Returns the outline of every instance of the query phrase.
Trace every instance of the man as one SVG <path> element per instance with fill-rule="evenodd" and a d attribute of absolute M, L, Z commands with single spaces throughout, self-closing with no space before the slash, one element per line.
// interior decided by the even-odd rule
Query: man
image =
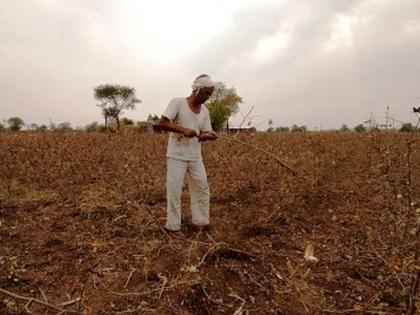
<path fill-rule="evenodd" d="M 192 223 L 197 226 L 204 227 L 209 225 L 209 203 L 210 195 L 206 172 L 202 159 L 201 150 L 201 142 L 218 139 L 212 129 L 208 109 L 201 104 L 207 101 L 213 92 L 215 84 L 208 75 L 201 75 L 193 82 L 191 95 L 187 97 L 172 99 L 159 121 L 159 125 L 163 130 L 170 131 L 167 153 L 167 221 L 165 226 L 167 230 L 173 231 L 177 231 L 181 229 L 181 200 L 182 188 L 185 175 L 187 175 L 187 179 L 191 201 Z"/>

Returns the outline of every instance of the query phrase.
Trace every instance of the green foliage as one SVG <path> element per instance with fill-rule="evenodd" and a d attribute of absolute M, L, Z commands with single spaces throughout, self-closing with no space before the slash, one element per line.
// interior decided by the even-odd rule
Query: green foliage
<path fill-rule="evenodd" d="M 159 119 L 158 115 L 154 114 L 156 115 L 149 114 L 147 118 L 147 121 L 151 121 L 155 122 L 159 121 Z"/>
<path fill-rule="evenodd" d="M 32 123 L 29 125 L 29 129 L 33 131 L 45 131 L 49 128 L 45 125 L 39 125 L 36 123 Z"/>
<path fill-rule="evenodd" d="M 102 126 L 98 124 L 98 122 L 94 121 L 96 122 L 93 122 L 85 126 L 85 128 L 84 128 L 86 132 L 95 132 L 100 131 Z"/>
<path fill-rule="evenodd" d="M 117 123 L 118 130 L 120 126 L 120 115 L 126 110 L 131 109 L 135 109 L 135 105 L 142 102 L 137 98 L 135 94 L 136 92 L 134 88 L 126 86 L 107 84 L 103 84 L 105 85 L 100 85 L 94 88 L 94 97 L 101 103 L 97 105 L 102 109 L 102 113 L 105 119 L 105 127 L 107 127 L 108 119 L 110 117 L 114 118 Z"/>
<path fill-rule="evenodd" d="M 404 123 L 399 130 L 401 132 L 412 132 L 414 130 L 414 126 L 410 123 Z"/>
<path fill-rule="evenodd" d="M 120 122 L 121 122 L 121 125 L 130 126 L 134 125 L 134 121 L 133 120 L 126 117 L 123 117 Z"/>
<path fill-rule="evenodd" d="M 307 126 L 304 125 L 300 126 L 299 126 L 295 124 L 295 126 L 294 124 L 291 128 L 291 132 L 306 132 L 307 130 Z"/>
<path fill-rule="evenodd" d="M 366 129 L 364 125 L 362 124 L 357 125 L 354 129 L 355 131 L 361 133 L 366 132 Z"/>
<path fill-rule="evenodd" d="M 24 121 L 19 117 L 12 117 L 8 119 L 7 122 L 9 126 L 9 129 L 13 131 L 17 131 L 21 130 L 21 129 L 24 125 Z"/>
<path fill-rule="evenodd" d="M 98 129 L 98 124 L 95 120 L 95 122 L 93 122 L 85 126 L 85 128 L 84 128 L 86 132 L 96 132 Z"/>
<path fill-rule="evenodd" d="M 209 110 L 212 126 L 215 131 L 221 130 L 228 120 L 230 116 L 236 114 L 239 110 L 239 104 L 242 103 L 242 98 L 238 96 L 234 88 L 227 88 L 223 83 L 219 83 L 216 87 L 212 95 L 206 104 Z"/>
<path fill-rule="evenodd" d="M 290 130 L 290 128 L 288 127 L 278 126 L 280 127 L 276 127 L 275 130 L 277 132 L 289 132 Z"/>
<path fill-rule="evenodd" d="M 0 132 L 5 131 L 6 130 L 5 126 L 1 123 L 0 124 Z"/>
<path fill-rule="evenodd" d="M 49 128 L 45 125 L 38 125 L 37 123 L 33 123 L 31 124 L 30 124 L 29 128 L 34 131 L 45 131 Z"/>
<path fill-rule="evenodd" d="M 343 124 L 340 129 L 341 132 L 348 132 L 350 130 L 349 127 L 345 124 Z"/>
<path fill-rule="evenodd" d="M 64 131 L 68 131 L 72 130 L 71 123 L 69 122 L 63 122 L 57 125 L 56 130 Z"/>

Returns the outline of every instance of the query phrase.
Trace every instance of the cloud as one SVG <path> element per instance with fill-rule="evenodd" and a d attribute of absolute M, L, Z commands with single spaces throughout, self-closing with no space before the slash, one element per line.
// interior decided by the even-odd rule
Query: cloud
<path fill-rule="evenodd" d="M 261 114 L 261 121 L 272 118 L 277 125 L 305 124 L 309 126 L 339 127 L 343 123 L 352 126 L 364 120 L 372 110 L 380 118 L 388 105 L 394 117 L 403 120 L 414 120 L 410 110 L 420 96 L 420 65 L 417 58 L 420 45 L 420 3 L 415 0 L 406 0 L 403 4 L 392 0 L 316 1 L 215 1 L 207 11 L 202 9 L 207 2 L 183 0 L 176 6 L 168 6 L 168 2 L 160 0 L 152 7 L 148 1 L 87 1 L 18 0 L 0 2 L 0 92 L 2 99 L 0 106 L 0 117 L 21 116 L 28 122 L 46 123 L 51 116 L 55 121 L 70 121 L 75 125 L 82 125 L 94 120 L 101 120 L 100 112 L 95 106 L 92 89 L 99 84 L 109 82 L 134 86 L 143 102 L 136 111 L 127 115 L 136 119 L 145 118 L 148 113 L 161 113 L 171 97 L 188 94 L 192 79 L 198 74 L 207 73 L 235 88 L 244 99 L 243 112 L 254 105 L 256 114 Z M 159 14 L 165 7 L 168 14 Z"/>
<path fill-rule="evenodd" d="M 411 120 L 415 117 L 410 113 L 411 105 L 415 102 L 420 78 L 416 52 L 419 48 L 420 36 L 418 29 L 420 6 L 416 1 L 409 1 L 405 7 L 390 1 L 319 1 L 294 4 L 286 6 L 282 3 L 249 11 L 254 13 L 252 19 L 267 21 L 264 28 L 248 31 L 247 12 L 240 12 L 235 25 L 231 30 L 207 45 L 196 57 L 198 64 L 205 63 L 206 58 L 212 61 L 217 60 L 215 67 L 210 65 L 217 75 L 237 87 L 246 104 L 256 105 L 256 111 L 263 116 L 272 118 L 278 124 L 304 123 L 311 126 L 338 127 L 342 123 L 354 125 L 363 120 L 372 110 L 382 117 L 387 105 L 396 117 L 405 120 Z M 261 42 L 278 37 L 288 39 L 270 52 L 263 61 L 254 56 Z"/>

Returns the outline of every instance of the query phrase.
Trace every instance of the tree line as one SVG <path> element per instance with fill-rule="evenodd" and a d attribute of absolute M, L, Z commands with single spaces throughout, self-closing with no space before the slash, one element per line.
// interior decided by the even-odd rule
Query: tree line
<path fill-rule="evenodd" d="M 83 128 L 76 128 L 76 130 L 83 130 L 87 132 L 102 131 L 107 129 L 110 124 L 115 125 L 117 130 L 122 126 L 132 126 L 136 125 L 141 126 L 143 122 L 135 122 L 134 120 L 121 116 L 128 110 L 134 110 L 142 101 L 137 97 L 135 88 L 127 86 L 115 84 L 102 84 L 94 88 L 94 98 L 100 103 L 96 104 L 99 107 L 104 120 L 104 125 L 94 121 Z M 238 113 L 242 99 L 233 87 L 228 88 L 225 84 L 220 82 L 217 85 L 211 97 L 205 104 L 209 111 L 213 129 L 219 131 L 228 126 L 229 117 Z M 57 124 L 50 122 L 49 126 L 44 124 L 40 125 L 33 123 L 28 126 L 20 117 L 11 117 L 0 124 L 0 131 L 20 131 L 25 125 L 29 130 L 38 131 L 63 131 L 74 130 L 69 122 L 64 122 Z M 306 132 L 308 127 L 304 125 L 280 126 L 274 127 L 272 119 L 269 119 L 267 132 Z M 345 132 L 351 131 L 360 132 L 365 132 L 369 130 L 362 123 L 351 129 L 344 123 L 338 131 Z M 410 123 L 404 123 L 397 131 L 404 132 L 411 132 L 416 128 Z M 147 121 L 156 123 L 159 118 L 156 114 L 149 114 Z M 379 131 L 378 127 L 373 127 L 370 131 Z"/>
<path fill-rule="evenodd" d="M 361 124 L 356 125 L 353 129 L 344 124 L 338 129 L 331 129 L 325 131 L 354 132 L 362 133 L 367 132 L 374 132 L 385 131 L 378 127 L 368 128 Z M 309 130 L 305 124 L 300 126 L 295 124 L 290 127 L 286 126 L 282 126 L 274 127 L 270 126 L 265 132 L 305 132 Z M 400 128 L 394 129 L 389 129 L 389 131 L 407 132 L 411 132 L 417 128 L 411 123 L 403 123 Z"/>
<path fill-rule="evenodd" d="M 69 122 L 64 122 L 56 124 L 51 122 L 49 125 L 32 123 L 28 125 L 26 125 L 23 119 L 19 117 L 12 117 L 0 123 L 0 132 L 9 131 L 20 131 L 25 127 L 26 130 L 39 132 L 48 131 L 72 131 L 97 132 L 106 131 L 108 127 L 104 124 L 98 123 L 97 121 L 90 123 L 83 127 L 73 128 Z M 309 131 L 306 125 L 299 125 L 295 124 L 290 127 L 286 126 L 279 126 L 275 127 L 271 126 L 265 130 L 265 132 L 274 133 L 289 133 L 305 132 Z M 381 131 L 378 127 L 370 128 L 372 129 L 366 128 L 362 123 L 352 128 L 348 127 L 347 125 L 343 124 L 341 128 L 328 130 L 326 131 L 347 132 L 356 132 L 360 133 Z M 123 116 L 119 121 L 120 126 L 131 126 L 144 127 L 144 121 L 137 121 Z M 412 123 L 404 123 L 401 127 L 391 131 L 405 132 L 409 133 L 416 129 Z M 145 122 L 157 123 L 159 116 L 155 114 L 149 114 Z M 116 124 L 113 117 L 107 117 L 108 124 Z"/>

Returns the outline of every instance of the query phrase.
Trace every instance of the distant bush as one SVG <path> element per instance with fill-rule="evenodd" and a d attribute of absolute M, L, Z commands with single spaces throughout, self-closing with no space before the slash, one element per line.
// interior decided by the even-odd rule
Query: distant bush
<path fill-rule="evenodd" d="M 155 114 L 156 115 L 149 114 L 147 118 L 147 121 L 151 121 L 155 122 L 159 121 L 159 116 Z"/>
<path fill-rule="evenodd" d="M 276 127 L 275 130 L 277 132 L 289 132 L 290 130 L 290 128 L 288 127 L 279 126 L 281 127 Z"/>
<path fill-rule="evenodd" d="M 341 132 L 346 132 L 350 130 L 346 124 L 343 124 L 340 129 Z"/>
<path fill-rule="evenodd" d="M 100 131 L 101 125 L 97 124 L 99 123 L 95 121 L 96 122 L 93 122 L 85 126 L 84 130 L 87 132 L 95 132 Z"/>
<path fill-rule="evenodd" d="M 21 129 L 24 125 L 24 121 L 19 117 L 12 117 L 8 119 L 7 122 L 11 131 L 17 131 L 21 130 Z"/>
<path fill-rule="evenodd" d="M 404 123 L 399 130 L 401 132 L 412 132 L 414 130 L 414 126 L 410 123 Z"/>
<path fill-rule="evenodd" d="M 126 126 L 130 126 L 134 125 L 134 121 L 128 118 L 124 117 L 123 117 L 120 122 L 122 126 L 123 125 Z"/>
<path fill-rule="evenodd" d="M 61 131 L 70 131 L 72 130 L 71 123 L 69 122 L 63 122 L 61 123 L 56 126 L 56 130 Z"/>
<path fill-rule="evenodd" d="M 295 126 L 294 124 L 291 128 L 291 132 L 306 132 L 307 130 L 307 126 L 304 125 L 300 126 L 299 126 L 295 124 Z"/>
<path fill-rule="evenodd" d="M 29 129 L 35 131 L 45 131 L 49 128 L 45 125 L 38 125 L 37 123 L 33 123 L 29 125 Z"/>
<path fill-rule="evenodd" d="M 357 125 L 354 129 L 355 131 L 361 133 L 366 132 L 366 129 L 364 125 L 362 124 Z"/>

